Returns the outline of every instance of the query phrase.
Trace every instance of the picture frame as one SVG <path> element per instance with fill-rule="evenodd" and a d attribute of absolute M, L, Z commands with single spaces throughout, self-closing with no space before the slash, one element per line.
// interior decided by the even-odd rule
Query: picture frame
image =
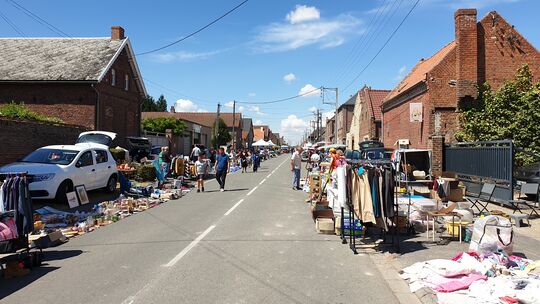
<path fill-rule="evenodd" d="M 76 192 L 79 199 L 80 204 L 83 205 L 89 203 L 89 199 L 87 194 L 86 189 L 84 185 L 80 185 L 75 187 L 75 192 Z"/>
<path fill-rule="evenodd" d="M 71 191 L 73 192 L 67 192 L 66 195 L 68 203 L 70 208 L 74 208 L 79 206 L 79 200 L 77 195 L 75 191 Z"/>

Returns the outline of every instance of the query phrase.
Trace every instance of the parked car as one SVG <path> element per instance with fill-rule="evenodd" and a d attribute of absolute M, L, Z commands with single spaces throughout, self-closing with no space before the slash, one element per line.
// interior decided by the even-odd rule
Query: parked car
<path fill-rule="evenodd" d="M 346 150 L 344 155 L 345 155 L 346 160 L 348 161 L 361 159 L 361 155 L 360 151 L 356 150 Z"/>
<path fill-rule="evenodd" d="M 148 138 L 140 137 L 126 137 L 126 148 L 129 152 L 130 157 L 136 161 L 139 162 L 141 158 L 148 157 L 151 153 L 151 148 L 152 146 Z"/>
<path fill-rule="evenodd" d="M 515 179 L 522 182 L 531 183 L 540 183 L 540 162 L 539 162 L 519 167 L 515 170 Z"/>
<path fill-rule="evenodd" d="M 81 134 L 78 141 L 84 141 L 73 145 L 53 145 L 40 148 L 18 161 L 0 168 L 0 172 L 4 173 L 15 172 L 26 172 L 30 178 L 29 190 L 33 199 L 53 199 L 59 203 L 67 203 L 66 193 L 73 191 L 75 186 L 84 185 L 86 190 L 103 189 L 109 192 L 115 192 L 118 179 L 118 174 L 116 163 L 111 154 L 108 146 L 101 143 L 108 142 L 112 143 L 116 134 L 108 132 L 100 136 L 85 134 Z M 100 143 L 91 142 L 91 137 Z"/>
<path fill-rule="evenodd" d="M 150 153 L 150 155 L 148 157 L 149 160 L 155 160 L 159 158 L 159 155 L 161 151 L 162 147 L 163 146 L 158 146 L 154 145 L 156 146 L 152 146 Z"/>

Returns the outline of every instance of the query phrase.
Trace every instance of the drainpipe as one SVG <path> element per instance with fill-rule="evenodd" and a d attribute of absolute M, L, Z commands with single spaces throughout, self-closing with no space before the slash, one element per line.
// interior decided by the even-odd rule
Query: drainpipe
<path fill-rule="evenodd" d="M 91 84 L 92 89 L 95 91 L 96 95 L 96 103 L 95 107 L 96 111 L 95 116 L 95 125 L 94 129 L 96 130 L 100 130 L 100 107 L 100 95 L 98 90 L 96 89 L 95 84 Z"/>

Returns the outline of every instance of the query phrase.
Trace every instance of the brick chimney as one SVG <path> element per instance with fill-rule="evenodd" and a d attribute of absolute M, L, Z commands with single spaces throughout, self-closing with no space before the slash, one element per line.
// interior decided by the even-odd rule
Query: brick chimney
<path fill-rule="evenodd" d="M 477 85 L 478 77 L 477 73 L 478 65 L 478 45 L 477 22 L 477 9 L 458 9 L 455 13 L 455 30 L 456 52 L 456 71 L 457 83 L 456 85 L 458 101 L 464 101 L 468 99 L 476 99 L 477 95 Z"/>
<path fill-rule="evenodd" d="M 125 38 L 124 33 L 124 29 L 120 26 L 112 26 L 111 29 L 111 39 L 114 40 L 121 40 Z"/>

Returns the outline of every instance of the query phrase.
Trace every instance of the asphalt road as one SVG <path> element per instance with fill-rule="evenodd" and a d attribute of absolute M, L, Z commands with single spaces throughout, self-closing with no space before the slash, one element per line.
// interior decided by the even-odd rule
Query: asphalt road
<path fill-rule="evenodd" d="M 306 193 L 291 190 L 291 174 L 287 155 L 263 163 L 258 173 L 237 173 L 229 174 L 225 192 L 218 192 L 217 181 L 207 181 L 205 193 L 191 193 L 176 201 L 172 201 L 80 237 L 46 252 L 47 265 L 34 270 L 28 276 L 10 280 L 0 279 L 0 303 L 116 303 L 120 304 L 143 303 L 388 303 L 397 303 L 397 300 L 368 255 L 353 255 L 346 245 L 341 244 L 338 237 L 317 234 L 305 201 Z"/>

